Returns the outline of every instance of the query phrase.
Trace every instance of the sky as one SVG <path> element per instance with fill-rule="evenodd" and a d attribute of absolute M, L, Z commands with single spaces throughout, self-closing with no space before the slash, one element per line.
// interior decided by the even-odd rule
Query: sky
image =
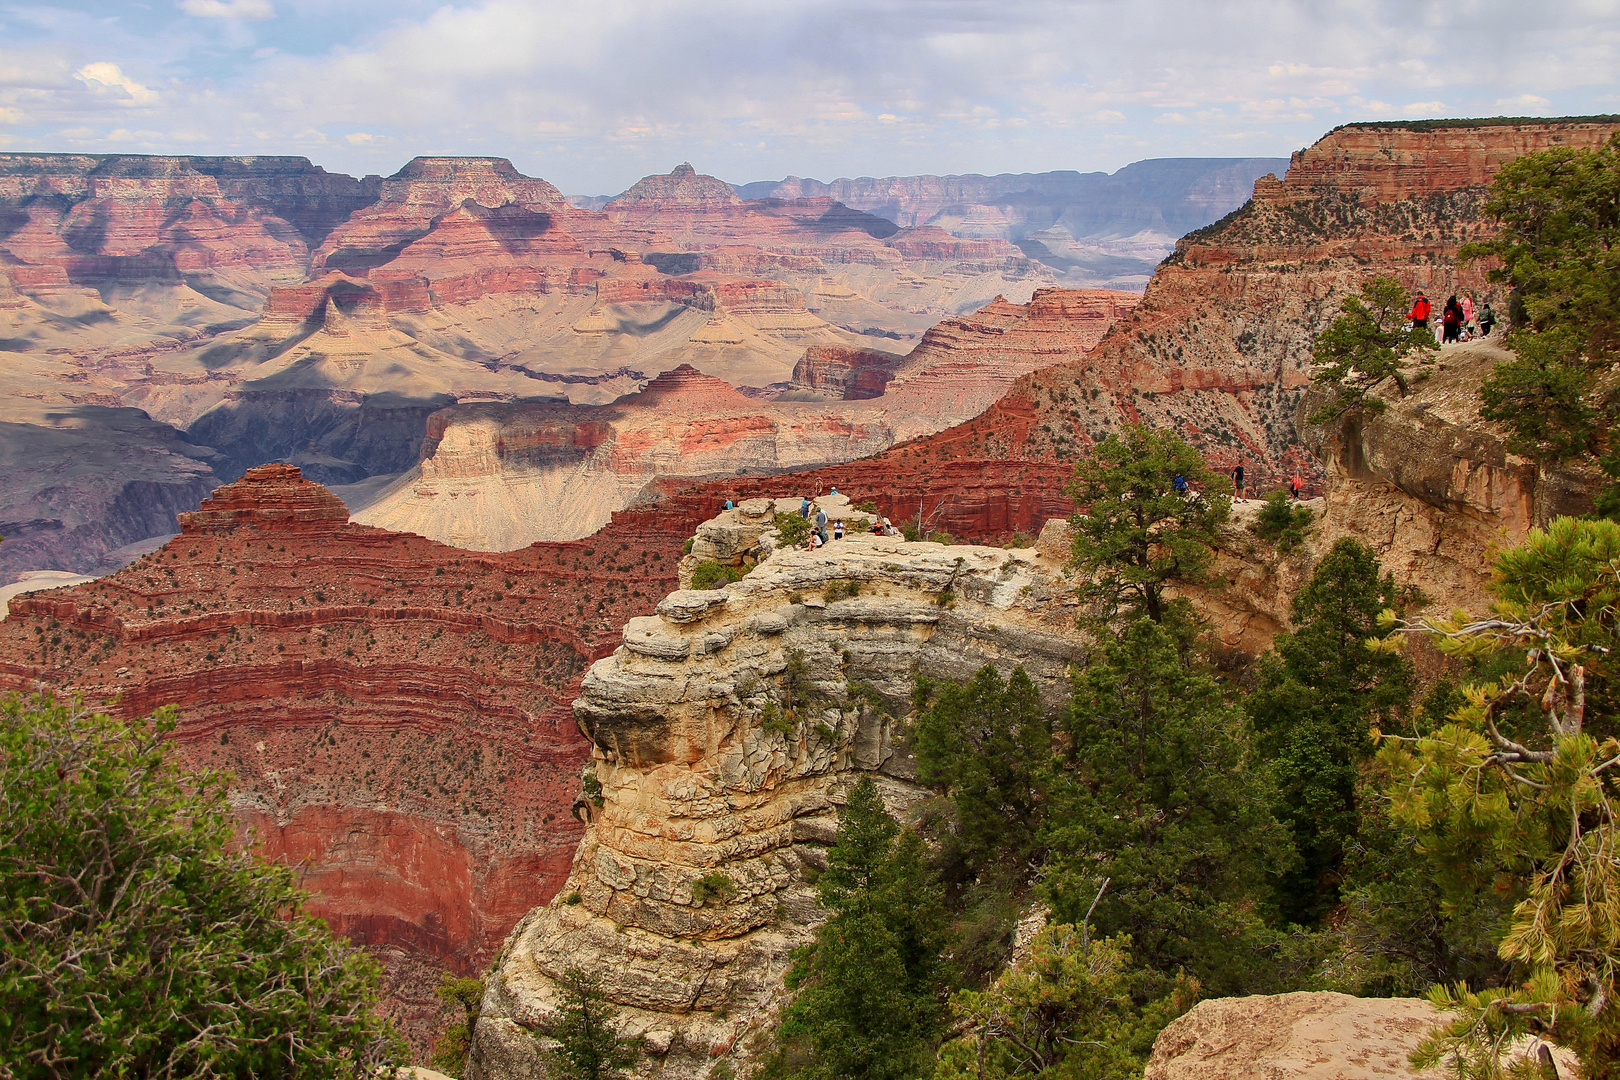
<path fill-rule="evenodd" d="M 498 0 L 458 3 L 405 0 L 154 0 L 150 3 L 0 3 L 0 151 L 303 155 L 335 172 L 390 174 L 416 154 L 495 154 L 573 194 L 610 194 L 683 161 L 735 183 L 780 178 L 1115 169 L 1141 158 L 1285 156 L 1339 124 L 1364 119 L 1620 113 L 1620 0 L 1450 0 L 1444 3 L 1305 0 Z"/>

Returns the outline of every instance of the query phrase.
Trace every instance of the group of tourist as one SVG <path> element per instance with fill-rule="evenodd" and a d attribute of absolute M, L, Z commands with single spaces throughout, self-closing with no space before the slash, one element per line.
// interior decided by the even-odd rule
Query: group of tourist
<path fill-rule="evenodd" d="M 1441 343 L 1461 342 L 1476 337 L 1489 337 L 1498 320 L 1490 302 L 1486 301 L 1477 313 L 1472 297 L 1465 293 L 1460 298 L 1454 294 L 1450 296 L 1442 310 L 1441 321 Z M 1433 306 L 1423 292 L 1419 290 L 1408 316 L 1413 329 L 1428 329 Z"/>
<path fill-rule="evenodd" d="M 846 525 L 843 519 L 830 519 L 825 510 L 807 494 L 801 497 L 800 515 L 803 519 L 814 519 L 807 546 L 813 551 L 833 541 L 842 540 L 846 533 Z M 887 517 L 873 517 L 871 530 L 874 535 L 895 537 L 902 535 Z M 829 494 L 835 496 L 839 494 L 835 486 Z"/>

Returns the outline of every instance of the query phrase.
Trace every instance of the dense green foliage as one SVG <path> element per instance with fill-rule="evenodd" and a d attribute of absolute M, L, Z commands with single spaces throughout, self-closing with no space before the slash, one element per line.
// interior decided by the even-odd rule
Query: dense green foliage
<path fill-rule="evenodd" d="M 1336 390 L 1333 400 L 1314 411 L 1308 420 L 1313 423 L 1325 423 L 1351 410 L 1378 412 L 1384 407 L 1382 400 L 1367 397 L 1367 392 L 1385 379 L 1392 379 L 1402 397 L 1410 390 L 1405 368 L 1439 347 L 1431 329 L 1407 327 L 1407 312 L 1411 298 L 1400 282 L 1388 277 L 1372 277 L 1361 284 L 1358 294 L 1341 301 L 1341 312 L 1315 340 L 1313 358 L 1317 368 L 1312 379 Z"/>
<path fill-rule="evenodd" d="M 606 1000 L 593 976 L 576 968 L 565 971 L 557 981 L 562 999 L 556 1014 L 538 1028 L 540 1033 L 556 1042 L 547 1062 L 549 1075 L 556 1080 L 612 1080 L 625 1074 L 640 1058 L 640 1039 L 624 1034 L 615 1008 Z"/>
<path fill-rule="evenodd" d="M 1610 477 L 1620 480 L 1620 450 L 1609 437 L 1619 406 L 1608 371 L 1620 346 L 1620 135 L 1600 147 L 1581 150 L 1561 146 L 1522 156 L 1504 165 L 1494 179 L 1486 209 L 1502 226 L 1494 238 L 1464 246 L 1464 259 L 1493 258 L 1500 262 L 1490 276 L 1512 286 L 1511 329 L 1504 340 L 1516 357 L 1499 365 L 1481 389 L 1482 415 L 1509 427 L 1512 449 L 1545 460 L 1585 459 L 1599 463 Z M 1619 482 L 1599 496 L 1599 512 L 1620 517 Z"/>
<path fill-rule="evenodd" d="M 797 513 L 789 512 L 777 512 L 774 516 L 774 525 L 778 535 L 778 546 L 790 548 L 802 546 L 808 541 L 812 526 L 810 519 Z"/>
<path fill-rule="evenodd" d="M 726 584 L 741 580 L 745 573 L 739 568 L 725 565 L 712 561 L 705 561 L 697 564 L 692 573 L 692 588 L 700 590 L 709 590 L 723 588 Z"/>
<path fill-rule="evenodd" d="M 464 1069 L 471 1046 L 472 1035 L 480 1013 L 484 984 L 482 979 L 445 974 L 434 994 L 447 1008 L 457 1011 L 460 1015 L 454 1016 L 434 1044 L 431 1060 L 434 1069 L 452 1076 L 459 1076 Z"/>
<path fill-rule="evenodd" d="M 1285 832 L 1272 820 L 1263 774 L 1249 767 L 1246 730 L 1241 713 L 1226 703 L 1215 679 L 1185 661 L 1169 632 L 1144 618 L 1126 628 L 1075 680 L 1073 700 L 1062 722 L 1045 838 L 1051 849 L 1041 890 L 1059 921 L 1080 923 L 1105 879 L 1108 885 L 1092 916 L 1099 934 L 1130 934 L 1134 956 L 1162 973 L 1184 969 L 1223 993 L 1244 986 L 1243 958 L 1253 925 L 1246 906 L 1289 861 Z"/>
<path fill-rule="evenodd" d="M 1388 738 L 1379 754 L 1391 797 L 1391 819 L 1413 836 L 1444 899 L 1466 904 L 1487 887 L 1502 895 L 1512 910 L 1494 930 L 1500 957 L 1513 972 L 1504 985 L 1441 985 L 1430 996 L 1454 1016 L 1422 1049 L 1421 1061 L 1449 1063 L 1456 1076 L 1484 1080 L 1503 1075 L 1502 1053 L 1513 1040 L 1534 1031 L 1577 1050 L 1587 1076 L 1608 1078 L 1620 1070 L 1620 1007 L 1615 1004 L 1620 961 L 1620 865 L 1616 862 L 1619 740 L 1615 737 L 1614 656 L 1620 641 L 1620 524 L 1563 518 L 1497 558 L 1496 602 L 1491 616 L 1420 624 L 1448 654 L 1473 664 L 1495 664 L 1502 674 L 1471 686 L 1446 723 L 1414 740 Z"/>
<path fill-rule="evenodd" d="M 1092 941 L 1087 927 L 1057 924 L 1044 927 L 1031 942 L 1028 954 L 1013 963 L 983 991 L 962 990 L 951 999 L 952 1016 L 967 1032 L 941 1048 L 935 1071 L 936 1080 L 1011 1080 L 1041 1076 L 1096 1080 L 1127 1080 L 1138 1075 L 1160 1028 L 1191 1006 L 1197 986 L 1181 978 L 1167 994 L 1143 1002 L 1144 975 L 1131 961 L 1128 936 Z"/>
<path fill-rule="evenodd" d="M 1311 579 L 1294 598 L 1292 613 L 1293 632 L 1280 635 L 1260 665 L 1258 685 L 1247 701 L 1260 752 L 1267 761 L 1276 792 L 1276 816 L 1291 828 L 1299 863 L 1280 884 L 1282 914 L 1290 921 L 1314 925 L 1338 900 L 1338 880 L 1347 844 L 1358 834 L 1359 815 L 1356 789 L 1362 763 L 1373 754 L 1372 726 L 1387 726 L 1410 701 L 1413 679 L 1411 665 L 1403 656 L 1370 648 L 1366 642 L 1385 633 L 1378 628 L 1379 613 L 1397 606 L 1396 588 L 1388 576 L 1381 578 L 1374 553 L 1353 539 L 1340 540 L 1318 564 Z"/>
<path fill-rule="evenodd" d="M 379 969 L 368 958 L 333 938 L 322 923 L 299 912 L 303 899 L 291 870 L 260 862 L 237 846 L 221 774 L 183 773 L 166 758 L 164 737 L 175 727 L 170 713 L 129 724 L 48 698 L 26 701 L 13 697 L 0 706 L 0 1003 L 0 1072 L 9 1077 L 361 1077 L 397 1058 L 403 1047 L 372 1011 Z"/>
<path fill-rule="evenodd" d="M 952 849 L 943 856 L 946 863 L 961 863 L 961 876 L 972 879 L 988 873 L 1026 877 L 1044 807 L 1042 773 L 1051 745 L 1051 724 L 1037 692 L 1021 667 L 1004 683 L 992 666 L 986 666 L 967 684 L 919 682 L 916 703 L 920 711 L 915 742 L 920 778 L 952 797 L 955 827 L 948 835 Z"/>
<path fill-rule="evenodd" d="M 927 1073 L 943 1026 L 946 967 L 943 957 L 945 918 L 940 892 L 925 863 L 922 841 L 915 831 L 903 830 L 885 809 L 872 778 L 864 776 L 851 788 L 841 816 L 839 836 L 817 885 L 820 900 L 831 914 L 789 979 L 799 992 L 784 1016 L 777 1052 L 766 1067 L 766 1075 L 835 1080 L 898 1080 Z"/>
<path fill-rule="evenodd" d="M 1217 529 L 1230 515 L 1231 480 L 1210 470 L 1199 453 L 1173 432 L 1132 424 L 1121 429 L 1096 446 L 1092 457 L 1079 463 L 1069 491 L 1084 512 L 1074 516 L 1074 563 L 1093 580 L 1092 590 L 1104 621 L 1143 615 L 1161 624 L 1186 608 L 1185 601 L 1170 602 L 1164 594 L 1169 585 L 1207 583 Z M 1174 487 L 1175 477 L 1181 476 L 1191 490 L 1183 494 Z"/>
<path fill-rule="evenodd" d="M 1313 519 L 1311 509 L 1300 505 L 1286 492 L 1280 489 L 1271 492 L 1265 498 L 1262 506 L 1250 528 L 1253 533 L 1282 551 L 1292 551 L 1304 542 Z"/>

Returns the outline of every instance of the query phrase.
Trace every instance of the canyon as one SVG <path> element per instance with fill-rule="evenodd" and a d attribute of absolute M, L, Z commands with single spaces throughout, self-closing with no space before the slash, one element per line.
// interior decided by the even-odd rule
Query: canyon
<path fill-rule="evenodd" d="M 898 809 L 917 792 L 897 725 L 915 661 L 947 673 L 1023 663 L 1054 693 L 1078 647 L 1060 529 L 1075 458 L 1126 419 L 1176 428 L 1223 468 L 1242 461 L 1262 488 L 1298 470 L 1326 497 L 1313 546 L 1347 534 L 1369 540 L 1402 583 L 1420 584 L 1436 605 L 1477 598 L 1488 547 L 1584 500 L 1585 478 L 1535 470 L 1478 418 L 1472 390 L 1495 357 L 1488 344 L 1443 349 L 1432 374 L 1377 422 L 1309 430 L 1309 342 L 1365 276 L 1386 272 L 1433 295 L 1490 288 L 1481 269 L 1455 270 L 1456 247 L 1484 231 L 1480 186 L 1503 159 L 1546 145 L 1591 145 L 1618 125 L 1548 122 L 1444 131 L 1357 124 L 1326 135 L 1224 221 L 1186 236 L 1140 298 L 1065 288 L 1005 242 L 974 248 L 924 222 L 892 231 L 813 192 L 748 201 L 683 168 L 589 211 L 488 159 L 419 159 L 399 179 L 357 181 L 349 210 L 304 170 L 310 212 L 284 200 L 246 213 L 294 259 L 258 240 L 263 317 L 202 276 L 124 293 L 63 254 L 57 294 L 8 261 L 0 314 L 27 339 L 0 367 L 17 414 L 0 450 L 30 478 L 0 504 L 0 570 L 88 566 L 146 535 L 181 534 L 110 577 L 16 598 L 0 630 L 0 686 L 80 692 L 129 716 L 177 703 L 181 759 L 235 771 L 237 812 L 267 854 L 302 864 L 316 912 L 385 959 L 391 1007 L 422 1049 L 439 1015 L 430 988 L 440 972 L 495 969 L 477 1042 L 479 1076 L 512 1076 L 534 1062 L 530 1028 L 549 1008 L 565 956 L 597 966 L 670 1076 L 699 1076 L 716 1057 L 736 1056 L 779 997 L 786 957 L 817 919 L 807 884 L 850 776 L 875 773 Z M 772 550 L 764 499 L 832 490 L 901 522 L 1015 549 L 852 538 L 822 554 Z M 892 314 L 897 334 L 931 325 L 906 355 L 847 327 L 879 271 L 917 273 L 943 254 L 976 310 Z M 1269 576 L 1233 546 L 1226 644 L 1253 656 L 1286 621 L 1286 599 L 1313 550 Z M 539 314 L 589 345 L 556 366 L 512 350 Z M 737 337 L 786 341 L 746 381 L 705 367 Z M 834 267 L 840 310 L 783 291 L 801 257 Z M 699 555 L 755 564 L 740 583 L 701 593 L 679 587 Z M 356 516 L 311 477 L 341 484 L 407 472 Z M 692 882 L 717 871 L 737 886 L 732 901 L 697 900 Z M 667 330 L 671 368 L 652 372 L 632 350 Z M 582 766 L 602 785 L 602 804 L 580 803 Z M 588 537 L 543 540 L 569 514 Z M 741 234 L 778 238 L 741 252 Z M 120 455 L 149 471 L 125 480 Z M 591 246 L 636 235 L 642 247 Z"/>
<path fill-rule="evenodd" d="M 942 317 L 973 311 L 1000 295 L 1022 303 L 1056 275 L 1003 240 L 955 236 L 935 226 L 903 227 L 824 197 L 747 199 L 688 165 L 643 180 L 599 210 L 578 209 L 553 186 L 496 158 L 416 158 L 389 178 L 331 175 L 305 159 L 0 154 L 0 456 L 7 482 L 0 485 L 0 578 L 45 568 L 89 572 L 130 543 L 176 531 L 175 517 L 217 485 L 264 461 L 288 461 L 327 484 L 357 485 L 416 467 L 432 414 L 466 401 L 604 406 L 686 363 L 762 399 L 795 392 L 791 374 L 810 349 L 901 354 Z M 601 512 L 547 535 L 579 535 L 602 520 Z M 880 443 L 854 439 L 847 452 L 867 453 Z M 961 403 L 934 428 L 969 416 Z"/>
<path fill-rule="evenodd" d="M 942 321 L 906 357 L 829 347 L 809 350 L 794 371 L 793 392 L 768 401 L 749 398 L 723 381 L 684 364 L 607 406 L 592 407 L 534 403 L 460 404 L 431 416 L 421 463 L 357 514 L 355 520 L 483 550 L 507 550 L 540 540 L 566 540 L 590 534 L 617 511 L 649 498 L 683 478 L 741 477 L 858 459 L 973 417 L 998 398 L 1017 377 L 1061 359 L 1081 356 L 1138 302 L 1135 294 L 1097 290 L 1041 289 L 1024 305 L 999 297 L 972 315 Z"/>

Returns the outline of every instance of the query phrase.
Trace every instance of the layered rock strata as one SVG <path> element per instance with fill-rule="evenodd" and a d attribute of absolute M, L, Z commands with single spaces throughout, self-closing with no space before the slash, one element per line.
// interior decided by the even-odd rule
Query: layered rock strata
<path fill-rule="evenodd" d="M 1602 478 L 1593 470 L 1570 465 L 1542 464 L 1509 451 L 1507 431 L 1479 417 L 1479 386 L 1498 363 L 1512 356 L 1486 341 L 1443 349 L 1437 362 L 1411 373 L 1415 392 L 1403 398 L 1390 380 L 1371 392 L 1384 408 L 1374 416 L 1356 411 L 1327 426 L 1308 426 L 1303 419 L 1327 398 L 1319 391 L 1306 396 L 1300 410 L 1305 442 L 1323 465 L 1326 507 L 1320 543 L 1348 535 L 1369 544 L 1398 581 L 1421 588 L 1431 609 L 1443 613 L 1460 607 L 1478 609 L 1486 595 L 1495 552 L 1521 543 L 1530 530 L 1557 516 L 1588 514 Z"/>
<path fill-rule="evenodd" d="M 713 591 L 677 590 L 658 603 L 657 613 L 628 621 L 620 648 L 587 672 L 574 714 L 588 736 L 601 801 L 581 804 L 590 822 L 562 896 L 526 918 L 509 939 L 488 985 L 473 1056 L 473 1074 L 483 1080 L 532 1074 L 540 1063 L 532 1029 L 557 1006 L 556 977 L 581 966 L 599 979 L 607 997 L 624 1008 L 660 1076 L 699 1077 L 752 1029 L 768 1022 L 791 952 L 822 919 L 807 879 L 836 835 L 836 809 L 852 776 L 874 772 L 891 804 L 900 809 L 917 797 L 910 756 L 897 721 L 918 674 L 965 678 L 985 663 L 1025 667 L 1046 696 L 1059 699 L 1080 646 L 1058 567 L 1035 551 L 912 543 L 854 532 L 819 552 L 774 549 L 773 509 L 797 509 L 797 500 L 759 499 L 702 526 L 693 553 L 760 560 L 742 580 Z"/>
<path fill-rule="evenodd" d="M 568 709 L 586 666 L 618 645 L 621 626 L 675 586 L 675 565 L 695 519 L 689 511 L 625 516 L 588 541 L 530 547 L 507 555 L 473 556 L 419 537 L 352 525 L 341 502 L 288 465 L 255 468 L 181 519 L 181 536 L 117 573 L 86 584 L 17 596 L 0 628 L 0 688 L 79 693 L 125 717 L 177 706 L 176 754 L 187 767 L 227 768 L 237 777 L 231 798 L 241 823 L 265 854 L 300 866 L 316 912 L 338 931 L 375 950 L 388 968 L 389 1006 L 424 1050 L 440 1015 L 432 990 L 445 969 L 467 974 L 482 969 L 517 919 L 560 887 L 583 827 L 568 813 L 588 751 Z"/>
<path fill-rule="evenodd" d="M 1373 275 L 1388 275 L 1435 298 L 1470 291 L 1478 302 L 1494 296 L 1484 266 L 1456 267 L 1460 245 L 1494 228 L 1481 212 L 1485 183 L 1502 162 L 1527 151 L 1558 145 L 1588 146 L 1620 130 L 1620 122 L 1547 121 L 1447 127 L 1437 122 L 1415 132 L 1396 125 L 1352 125 L 1337 129 L 1294 157 L 1287 177 L 1258 181 L 1254 197 L 1239 212 L 1183 238 L 1148 286 L 1141 303 L 1081 360 L 1058 363 L 1023 378 L 982 415 L 897 455 L 914 469 L 962 458 L 1073 459 L 1127 420 L 1178 430 L 1204 448 L 1211 462 L 1224 469 L 1244 462 L 1251 484 L 1274 488 L 1297 471 L 1318 485 L 1322 473 L 1300 445 L 1295 413 L 1310 377 L 1312 341 L 1338 312 L 1341 301 Z"/>
<path fill-rule="evenodd" d="M 865 457 L 905 440 L 938 430 L 977 414 L 1020 375 L 1066 358 L 1084 355 L 1137 302 L 1134 294 L 1094 290 L 1043 289 L 1025 306 L 998 299 L 977 313 L 940 324 L 906 357 L 840 349 L 809 349 L 799 365 L 797 389 L 774 400 L 753 400 L 688 365 L 666 372 L 639 393 L 594 409 L 537 404 L 458 406 L 432 417 L 421 466 L 361 513 L 361 520 L 474 548 L 504 550 L 537 540 L 568 539 L 589 533 L 616 511 L 667 490 L 680 479 L 772 473 Z M 889 502 L 885 507 L 909 518 L 914 508 Z"/>

